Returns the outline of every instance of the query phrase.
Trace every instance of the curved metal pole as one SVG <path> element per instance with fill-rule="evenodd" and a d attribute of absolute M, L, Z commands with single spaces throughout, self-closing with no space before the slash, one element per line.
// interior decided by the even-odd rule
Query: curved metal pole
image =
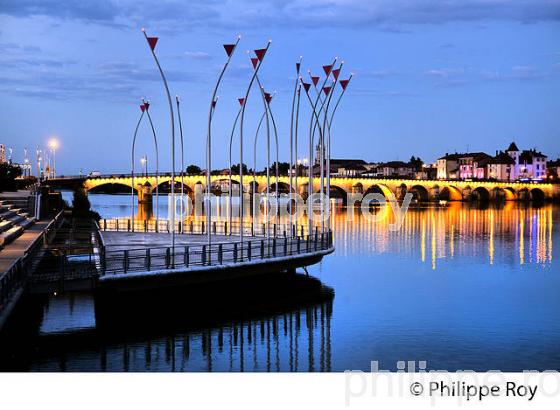
<path fill-rule="evenodd" d="M 184 201 L 184 173 L 185 169 L 184 164 L 184 153 L 183 130 L 181 117 L 180 110 L 180 102 L 179 97 L 180 96 L 176 95 L 176 103 L 178 118 L 179 127 L 180 135 L 181 157 L 181 204 L 180 208 L 181 212 L 181 227 L 184 220 L 184 207 L 183 209 Z"/>
<path fill-rule="evenodd" d="M 279 225 L 279 186 L 278 188 L 279 182 L 279 148 L 278 133 L 277 128 L 271 108 L 269 103 L 267 100 L 267 108 L 273 125 L 273 129 L 275 138 L 276 158 L 275 174 L 276 182 L 275 188 L 276 202 L 276 217 L 277 225 Z"/>
<path fill-rule="evenodd" d="M 228 53 L 228 58 L 221 71 L 215 86 L 213 92 L 210 104 L 208 119 L 207 141 L 207 158 L 206 162 L 207 168 L 207 207 L 206 211 L 207 231 L 209 250 L 211 252 L 210 246 L 211 244 L 211 224 L 212 218 L 211 211 L 212 207 L 211 200 L 211 129 L 214 107 L 215 108 L 217 102 L 216 97 L 217 91 L 226 70 L 229 64 L 237 46 L 240 40 L 240 36 L 238 36 L 235 45 L 230 53 Z"/>
<path fill-rule="evenodd" d="M 171 193 L 171 199 L 173 206 L 173 210 L 171 214 L 171 251 L 172 255 L 171 262 L 171 267 L 174 267 L 175 234 L 175 193 L 174 189 L 175 175 L 175 130 L 173 106 L 169 89 L 166 78 L 156 55 L 154 51 L 155 47 L 155 43 L 152 45 L 143 27 L 142 31 L 150 48 L 153 57 L 155 61 L 161 76 L 167 97 L 170 115 L 171 135 L 172 176 Z"/>
<path fill-rule="evenodd" d="M 293 94 L 291 112 L 290 137 L 290 154 L 289 173 L 290 171 L 289 180 L 289 194 L 288 196 L 289 204 L 288 208 L 290 213 L 289 219 L 290 227 L 290 237 L 292 232 L 293 217 L 292 208 L 292 201 L 293 179 L 293 159 L 294 125 L 294 112 L 296 99 L 296 95 L 298 92 L 298 86 L 299 82 L 298 80 L 301 64 L 303 58 L 301 55 L 299 61 L 296 65 L 296 77 Z M 297 161 L 297 154 L 296 156 L 296 163 Z M 297 153 L 297 147 L 296 150 Z"/>
<path fill-rule="evenodd" d="M 265 117 L 266 113 L 265 111 L 261 117 L 256 130 L 254 139 L 253 150 L 253 165 L 254 163 L 253 172 L 253 189 L 255 189 L 256 183 L 257 154 L 256 156 L 257 148 L 257 144 L 259 132 Z M 256 205 L 255 196 L 253 192 L 253 222 L 255 225 L 256 217 L 256 206 L 260 207 L 260 195 L 259 197 L 259 201 L 258 205 Z"/>
<path fill-rule="evenodd" d="M 342 98 L 345 93 L 347 85 L 352 78 L 354 73 L 351 73 L 348 79 L 346 84 L 343 88 L 332 111 L 330 119 L 328 122 L 328 141 L 327 150 L 328 148 L 327 157 L 327 165 L 329 172 L 327 175 L 327 190 L 329 197 L 329 208 L 330 206 L 330 171 L 331 149 L 331 128 L 334 116 Z M 330 232 L 330 214 L 327 220 L 327 228 Z"/>
<path fill-rule="evenodd" d="M 156 225 L 159 226 L 159 154 L 158 149 L 157 138 L 155 130 L 149 111 L 149 107 L 146 107 L 146 111 L 152 131 L 154 139 L 156 154 Z"/>
<path fill-rule="evenodd" d="M 265 115 L 266 121 L 267 145 L 267 155 L 266 178 L 266 204 L 265 208 L 266 220 L 266 237 L 269 238 L 269 229 L 270 197 L 270 132 L 269 109 L 266 99 L 266 95 L 259 78 L 257 74 L 256 78 L 261 94 L 262 99 L 266 116 Z"/>
<path fill-rule="evenodd" d="M 308 187 L 308 235 L 310 235 L 312 230 L 312 204 L 310 200 L 310 196 L 312 195 L 312 184 L 313 186 L 312 177 L 312 165 L 310 160 L 308 174 L 309 178 Z M 314 117 L 318 123 L 320 123 L 319 118 L 315 109 L 316 101 L 314 105 L 308 91 L 305 86 L 301 77 L 300 76 L 300 80 L 307 96 L 310 104 L 312 107 L 312 117 Z M 310 132 L 309 136 L 310 150 L 310 159 L 312 159 L 312 144 L 311 123 L 310 125 Z M 319 129 L 320 135 L 322 135 L 322 130 L 319 124 Z"/>
<path fill-rule="evenodd" d="M 241 119 L 240 126 L 240 233 L 241 251 L 241 255 L 243 255 L 243 215 L 244 213 L 243 200 L 243 136 L 244 120 L 245 110 L 249 94 L 256 76 L 264 59 L 264 55 L 263 56 L 254 69 L 254 72 L 247 89 L 242 107 Z M 269 40 L 265 49 L 263 50 L 265 55 L 268 50 L 272 41 Z"/>
<path fill-rule="evenodd" d="M 313 125 L 315 121 L 314 116 L 317 117 L 316 121 L 319 123 L 319 118 L 316 112 L 316 108 L 319 100 L 321 96 L 319 91 L 317 93 L 317 97 L 314 102 L 312 108 L 314 114 L 315 115 L 311 117 L 309 129 L 309 165 L 308 200 L 308 211 L 309 225 L 308 223 L 309 230 L 308 235 L 311 234 L 312 227 L 312 223 L 311 216 L 313 211 L 312 208 L 312 204 L 309 199 L 313 193 L 313 143 L 314 145 L 313 136 Z M 326 75 L 324 80 L 320 88 L 322 90 L 326 83 L 329 77 L 330 73 Z M 333 61 L 332 66 L 336 65 L 337 57 L 335 57 Z M 320 140 L 323 140 L 321 129 L 320 132 Z M 321 200 L 321 214 L 323 211 L 323 205 Z M 306 93 L 309 98 L 310 97 L 307 89 Z"/>
<path fill-rule="evenodd" d="M 297 194 L 299 194 L 298 179 L 299 170 L 298 157 L 298 145 L 299 113 L 300 102 L 301 88 L 301 84 L 298 85 L 297 96 L 296 112 L 295 129 L 295 137 L 294 141 L 295 149 L 296 169 L 295 178 L 295 190 Z M 297 210 L 297 200 L 295 204 L 296 206 L 296 212 Z"/>
<path fill-rule="evenodd" d="M 140 124 L 144 115 L 144 112 L 145 108 L 142 108 L 142 112 L 140 117 L 135 128 L 132 145 L 131 164 L 132 167 L 131 170 L 132 188 L 131 186 L 132 206 L 132 229 L 134 233 L 134 220 L 135 216 L 134 207 L 135 206 L 134 199 L 134 171 L 135 167 L 134 159 L 135 143 Z"/>
<path fill-rule="evenodd" d="M 229 210 L 228 214 L 229 226 L 229 232 L 231 236 L 232 222 L 232 186 L 233 188 L 232 181 L 232 144 L 235 131 L 237 123 L 241 113 L 241 107 L 236 116 L 232 129 L 230 136 L 229 145 L 229 183 L 228 202 Z"/>

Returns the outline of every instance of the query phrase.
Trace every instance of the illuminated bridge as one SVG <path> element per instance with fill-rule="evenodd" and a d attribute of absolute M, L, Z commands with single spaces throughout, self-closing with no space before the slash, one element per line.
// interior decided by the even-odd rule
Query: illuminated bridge
<path fill-rule="evenodd" d="M 560 188 L 559 184 L 522 182 L 435 180 L 360 178 L 356 177 L 331 177 L 331 197 L 346 200 L 348 194 L 358 194 L 381 193 L 388 199 L 395 198 L 400 201 L 408 193 L 412 193 L 415 199 L 421 202 L 438 201 L 468 201 L 472 200 L 495 201 L 508 201 L 513 200 L 530 201 L 560 200 Z M 131 192 L 133 180 L 130 174 L 109 174 L 111 175 L 61 177 L 47 181 L 48 185 L 58 188 L 74 188 L 81 185 L 88 192 Z M 156 178 L 155 174 L 141 175 L 134 175 L 134 188 L 140 201 L 150 200 L 157 184 L 160 192 L 170 192 L 171 174 L 165 173 Z M 206 190 L 206 177 L 202 175 L 183 175 L 183 189 L 186 194 L 191 195 L 198 190 Z M 244 175 L 244 191 L 250 193 L 256 192 L 261 193 L 267 189 L 266 176 L 258 174 L 253 185 L 253 175 Z M 228 191 L 229 180 L 227 175 L 213 175 L 211 179 L 212 183 L 211 191 L 217 194 Z M 275 177 L 270 178 L 270 191 L 274 192 L 277 184 L 279 193 L 289 193 L 289 176 L 280 176 L 277 182 Z M 306 198 L 308 190 L 308 178 L 301 175 L 298 179 L 298 193 Z M 313 184 L 313 192 L 319 192 L 320 180 L 317 176 Z M 181 176 L 176 175 L 175 187 L 178 192 L 181 186 Z M 235 174 L 232 178 L 234 186 L 239 186 L 239 176 Z M 295 182 L 292 190 L 295 192 Z"/>

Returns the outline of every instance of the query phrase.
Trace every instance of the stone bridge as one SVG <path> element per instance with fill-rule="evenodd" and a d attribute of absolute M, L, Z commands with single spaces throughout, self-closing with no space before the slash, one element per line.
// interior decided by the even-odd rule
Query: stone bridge
<path fill-rule="evenodd" d="M 462 201 L 477 200 L 490 201 L 531 200 L 535 201 L 556 200 L 560 199 L 560 188 L 559 184 L 543 183 L 441 180 L 387 179 L 349 177 L 331 177 L 331 197 L 345 200 L 348 193 L 380 193 L 388 198 L 392 195 L 398 199 L 403 199 L 406 193 L 412 193 L 417 200 L 423 202 L 444 200 L 451 201 Z M 103 175 L 75 178 L 77 184 L 81 181 L 85 189 L 92 192 L 118 187 L 131 189 L 133 181 L 130 175 Z M 171 183 L 171 174 L 163 174 L 156 180 L 155 175 L 134 176 L 134 188 L 138 194 L 140 201 L 150 200 L 157 184 L 160 192 L 169 192 Z M 183 180 L 184 191 L 191 196 L 197 189 L 206 190 L 206 177 L 202 175 L 184 175 Z M 229 184 L 227 175 L 212 175 L 212 190 L 216 194 L 227 193 Z M 278 190 L 283 194 L 289 192 L 289 176 L 280 176 L 278 180 Z M 263 193 L 266 189 L 266 176 L 257 175 L 254 192 Z M 298 191 L 303 197 L 307 196 L 308 177 L 299 176 L 298 181 Z M 244 175 L 244 190 L 253 194 L 253 175 Z M 67 185 L 72 177 L 49 180 L 49 183 L 55 186 Z M 270 176 L 270 191 L 274 192 L 276 188 L 276 177 Z M 313 192 L 319 192 L 320 179 L 316 177 L 313 184 Z M 180 190 L 181 177 L 176 175 L 176 192 Z M 235 186 L 239 187 L 239 175 L 233 175 L 232 179 Z M 295 176 L 293 189 L 295 193 Z"/>

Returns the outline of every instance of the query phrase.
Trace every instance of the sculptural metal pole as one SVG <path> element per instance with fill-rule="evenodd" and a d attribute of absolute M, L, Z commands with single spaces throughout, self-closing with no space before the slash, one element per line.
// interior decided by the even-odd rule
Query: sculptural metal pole
<path fill-rule="evenodd" d="M 132 230 L 134 233 L 134 220 L 135 214 L 134 210 L 135 206 L 134 199 L 134 174 L 135 164 L 134 159 L 135 143 L 137 134 L 142 120 L 145 112 L 145 106 L 143 103 L 140 107 L 141 111 L 141 115 L 138 121 L 134 132 L 132 145 L 131 164 L 131 196 L 132 214 L 131 218 L 132 222 Z"/>
<path fill-rule="evenodd" d="M 156 226 L 159 226 L 159 154 L 158 147 L 157 138 L 154 126 L 149 111 L 149 102 L 145 102 L 146 109 L 145 110 L 149 120 L 150 126 L 151 127 L 154 139 L 156 155 Z"/>
<path fill-rule="evenodd" d="M 217 91 L 226 70 L 230 62 L 236 48 L 240 40 L 241 36 L 238 36 L 235 44 L 227 44 L 223 46 L 228 57 L 226 62 L 223 67 L 214 88 L 211 100 L 208 118 L 207 143 L 207 156 L 206 160 L 207 176 L 207 184 L 206 188 L 207 204 L 206 212 L 207 230 L 208 243 L 209 247 L 208 252 L 211 252 L 210 246 L 211 244 L 212 219 L 211 194 L 211 129 L 213 114 L 217 101 L 216 97 Z"/>
<path fill-rule="evenodd" d="M 240 231 L 241 253 L 241 257 L 243 254 L 243 216 L 244 212 L 243 199 L 243 130 L 246 105 L 251 88 L 257 74 L 262 64 L 265 55 L 269 48 L 272 41 L 270 39 L 267 44 L 266 48 L 255 50 L 258 60 L 257 64 L 253 63 L 254 72 L 247 89 L 243 101 L 240 126 Z"/>
<path fill-rule="evenodd" d="M 183 230 L 184 214 L 184 174 L 185 170 L 184 163 L 184 149 L 183 130 L 181 117 L 180 110 L 180 102 L 179 97 L 180 96 L 176 95 L 176 104 L 178 117 L 180 136 L 181 158 L 181 204 L 180 208 L 181 218 L 181 226 Z"/>
<path fill-rule="evenodd" d="M 143 27 L 142 31 L 150 48 L 153 57 L 155 61 L 161 76 L 167 97 L 169 108 L 170 117 L 171 143 L 172 176 L 171 177 L 171 200 L 172 204 L 171 221 L 171 267 L 174 268 L 175 244 L 175 192 L 174 188 L 175 182 L 175 130 L 173 106 L 169 89 L 166 78 L 154 50 L 158 40 L 158 37 L 148 37 Z"/>
<path fill-rule="evenodd" d="M 290 151 L 289 174 L 289 193 L 288 197 L 289 205 L 288 207 L 290 215 L 289 217 L 290 231 L 291 236 L 293 221 L 292 199 L 293 183 L 293 156 L 294 134 L 294 114 L 296 98 L 298 91 L 299 80 L 298 80 L 301 64 L 303 58 L 301 55 L 299 60 L 296 64 L 296 77 L 293 94 L 291 112 L 290 137 Z M 296 155 L 296 163 L 297 161 L 297 154 Z M 295 151 L 297 152 L 297 146 Z"/>
<path fill-rule="evenodd" d="M 229 228 L 229 233 L 231 236 L 232 226 L 232 187 L 233 189 L 232 180 L 232 147 L 233 139 L 237 123 L 239 119 L 241 113 L 241 106 L 240 108 L 235 119 L 230 136 L 229 145 L 229 183 L 228 202 L 228 206 L 229 210 L 228 214 Z M 244 105 L 243 104 L 242 98 L 238 99 L 240 106 Z"/>

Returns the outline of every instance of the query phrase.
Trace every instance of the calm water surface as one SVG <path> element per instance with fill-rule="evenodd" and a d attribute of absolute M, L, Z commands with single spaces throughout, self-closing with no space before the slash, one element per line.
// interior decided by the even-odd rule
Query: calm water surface
<path fill-rule="evenodd" d="M 184 327 L 181 318 L 199 314 L 195 311 L 178 311 L 169 313 L 164 329 L 134 317 L 135 329 L 120 336 L 103 329 L 103 323 L 97 323 L 92 294 L 55 295 L 41 302 L 40 313 L 28 329 L 28 343 L 10 359 L 13 367 L 41 371 L 71 370 L 144 371 L 343 371 L 349 369 L 369 370 L 371 361 L 378 360 L 383 369 L 394 370 L 399 360 L 426 361 L 429 369 L 501 370 L 508 371 L 560 369 L 560 296 L 559 242 L 560 207 L 549 205 L 537 208 L 508 203 L 503 206 L 483 209 L 464 204 L 443 207 L 429 206 L 410 209 L 400 230 L 392 233 L 388 228 L 391 218 L 375 223 L 366 220 L 355 210 L 353 221 L 347 221 L 347 210 L 341 207 L 333 217 L 336 252 L 309 269 L 309 273 L 335 292 L 334 299 L 308 300 L 295 306 L 285 306 L 283 302 L 235 317 Z M 90 195 L 92 206 L 104 217 L 129 216 L 131 199 L 125 195 Z M 166 214 L 165 206 L 161 204 L 160 217 Z"/>

